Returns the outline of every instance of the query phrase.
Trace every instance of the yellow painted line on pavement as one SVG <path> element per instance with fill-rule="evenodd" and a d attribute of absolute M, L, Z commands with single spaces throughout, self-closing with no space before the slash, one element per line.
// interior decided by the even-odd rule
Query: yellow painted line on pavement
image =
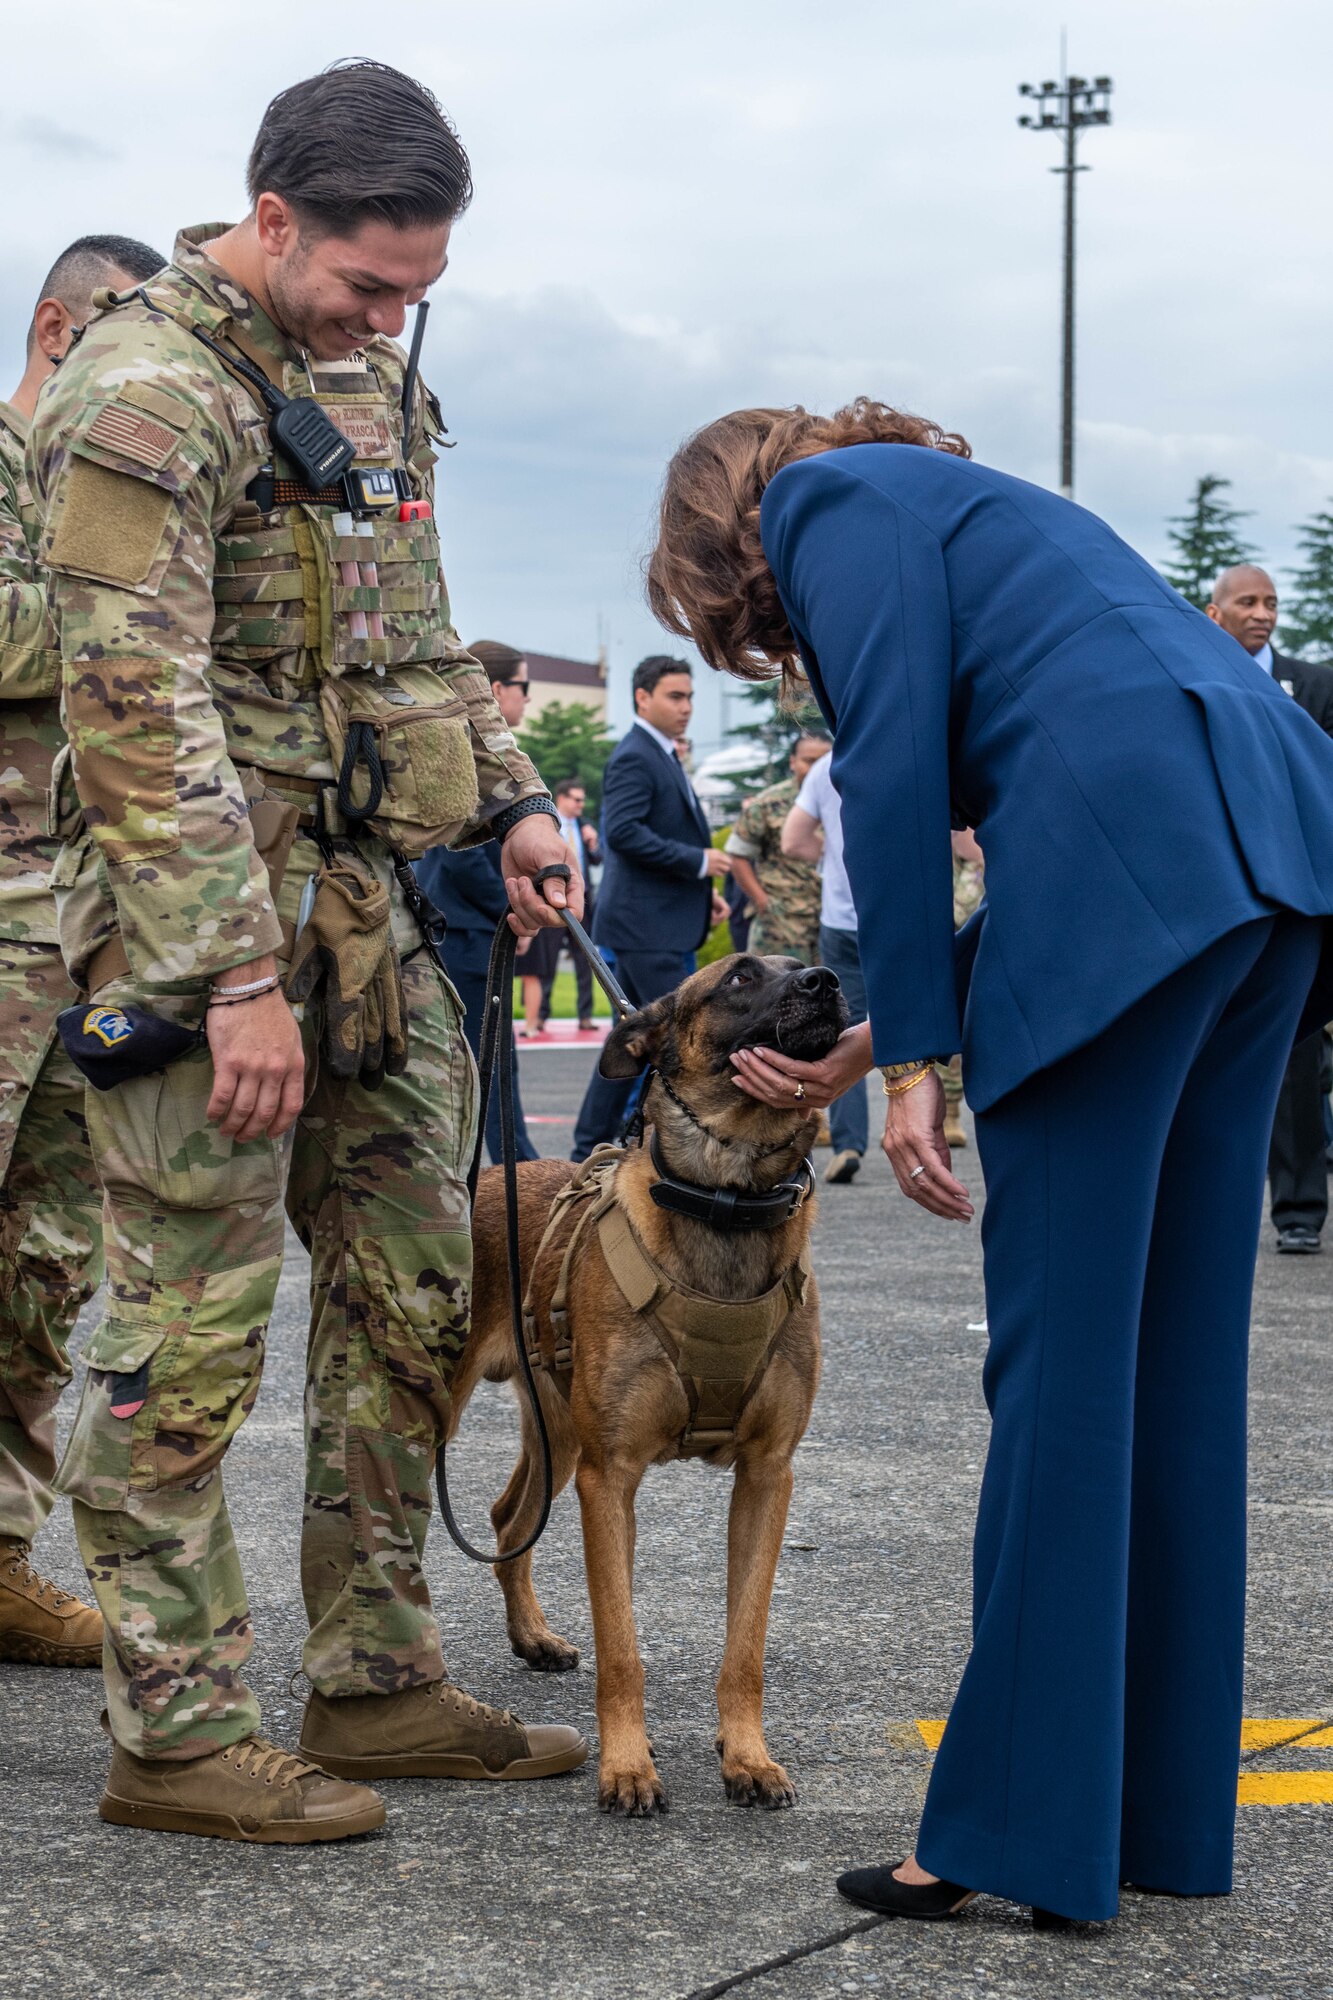
<path fill-rule="evenodd" d="M 1274 1771 L 1246 1771 L 1238 1779 L 1238 1804 L 1272 1805 L 1333 1804 L 1333 1770 Z M 1241 1747 L 1243 1752 L 1260 1752 L 1289 1745 L 1294 1749 L 1333 1748 L 1333 1727 L 1321 1723 L 1320 1718 L 1247 1718 L 1242 1722 Z M 946 1729 L 944 1719 L 917 1719 L 916 1728 L 927 1750 L 937 1751 Z"/>
<path fill-rule="evenodd" d="M 1238 1783 L 1238 1803 L 1273 1806 L 1307 1804 L 1333 1804 L 1333 1770 L 1312 1771 L 1242 1772 Z"/>
<path fill-rule="evenodd" d="M 1243 1753 L 1280 1747 L 1289 1743 L 1296 1747 L 1326 1747 L 1333 1742 L 1333 1729 L 1322 1727 L 1319 1718 L 1255 1718 L 1243 1720 L 1241 1730 L 1241 1749 Z"/>

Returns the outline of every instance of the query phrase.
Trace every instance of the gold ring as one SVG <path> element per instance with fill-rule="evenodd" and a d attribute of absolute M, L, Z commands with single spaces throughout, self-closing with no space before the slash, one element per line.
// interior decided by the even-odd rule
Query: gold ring
<path fill-rule="evenodd" d="M 795 1087 L 794 1092 L 795 1099 L 798 1101 L 804 1101 L 806 1097 L 806 1091 L 803 1083 L 798 1082 Z"/>

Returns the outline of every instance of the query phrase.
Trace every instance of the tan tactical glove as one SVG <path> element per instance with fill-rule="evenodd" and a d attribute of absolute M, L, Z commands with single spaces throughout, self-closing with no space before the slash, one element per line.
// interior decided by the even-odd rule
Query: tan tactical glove
<path fill-rule="evenodd" d="M 320 868 L 312 911 L 297 939 L 285 989 L 293 1004 L 308 999 L 322 985 L 323 1024 L 320 1046 L 334 1076 L 359 1079 L 369 1091 L 378 1088 L 386 1074 L 402 1074 L 407 1060 L 406 1013 L 400 966 L 391 931 L 389 895 L 384 886 L 353 857 L 340 856 Z"/>

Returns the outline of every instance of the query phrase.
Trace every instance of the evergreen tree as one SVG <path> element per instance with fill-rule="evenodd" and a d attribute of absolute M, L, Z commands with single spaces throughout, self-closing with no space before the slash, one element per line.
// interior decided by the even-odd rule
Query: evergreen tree
<path fill-rule="evenodd" d="M 764 766 L 737 779 L 737 807 L 743 797 L 779 781 L 788 775 L 788 761 L 792 742 L 804 730 L 810 729 L 825 733 L 826 726 L 814 700 L 806 698 L 795 709 L 780 707 L 778 699 L 780 684 L 777 680 L 769 683 L 750 683 L 742 689 L 742 699 L 751 705 L 753 713 L 749 719 L 733 725 L 727 732 L 729 738 L 738 742 L 749 742 L 764 755 Z"/>
<path fill-rule="evenodd" d="M 586 788 L 585 816 L 595 819 L 600 809 L 603 771 L 616 741 L 594 707 L 584 703 L 551 702 L 519 734 L 519 743 L 550 787 L 576 775 Z"/>
<path fill-rule="evenodd" d="M 1297 540 L 1305 558 L 1299 566 L 1288 571 L 1291 591 L 1281 600 L 1283 648 L 1301 657 L 1319 660 L 1333 660 L 1333 512 L 1325 508 L 1297 528 Z"/>
<path fill-rule="evenodd" d="M 1215 578 L 1223 569 L 1248 560 L 1255 552 L 1239 535 L 1238 523 L 1249 516 L 1219 496 L 1231 481 L 1210 473 L 1199 478 L 1187 513 L 1170 519 L 1168 538 L 1174 553 L 1165 570 L 1167 579 L 1177 591 L 1200 610 L 1206 607 Z"/>

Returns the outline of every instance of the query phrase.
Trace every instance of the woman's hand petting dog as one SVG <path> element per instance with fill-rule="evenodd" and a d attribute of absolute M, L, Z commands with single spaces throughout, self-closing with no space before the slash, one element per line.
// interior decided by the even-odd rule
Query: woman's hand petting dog
<path fill-rule="evenodd" d="M 940 1218 L 968 1222 L 974 1213 L 966 1188 L 950 1173 L 951 1154 L 943 1136 L 944 1093 L 937 1077 L 888 1100 L 883 1147 L 903 1193 Z M 782 1109 L 791 1104 L 798 1085 L 803 1087 L 803 1102 L 813 1109 L 824 1109 L 873 1068 L 869 1023 L 846 1028 L 831 1053 L 817 1062 L 800 1062 L 770 1048 L 744 1050 L 730 1056 L 735 1086 L 761 1101 Z"/>
<path fill-rule="evenodd" d="M 795 1060 L 772 1048 L 746 1049 L 729 1057 L 736 1072 L 732 1080 L 736 1086 L 761 1101 L 778 1108 L 788 1109 L 796 1096 L 796 1085 L 803 1086 L 802 1102 L 812 1109 L 823 1109 L 873 1068 L 869 1023 L 846 1028 L 830 1053 L 817 1062 Z"/>

